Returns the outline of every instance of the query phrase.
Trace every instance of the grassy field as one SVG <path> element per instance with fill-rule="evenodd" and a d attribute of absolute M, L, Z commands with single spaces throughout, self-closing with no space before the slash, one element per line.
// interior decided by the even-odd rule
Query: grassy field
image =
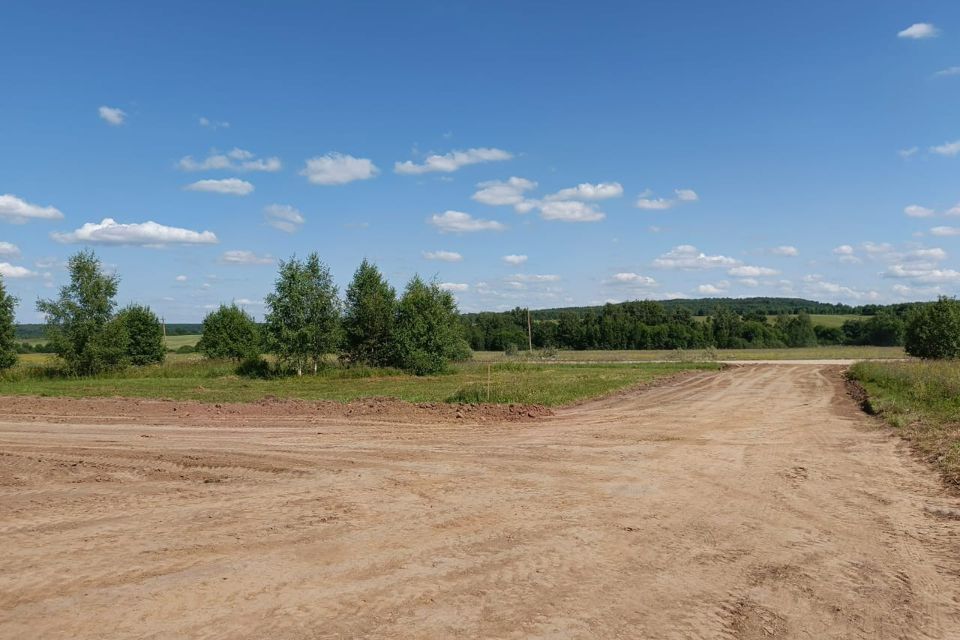
<path fill-rule="evenodd" d="M 166 348 L 175 350 L 180 347 L 185 346 L 195 346 L 200 339 L 200 335 L 179 335 L 175 336 L 166 336 Z"/>
<path fill-rule="evenodd" d="M 110 397 L 117 396 L 224 402 L 256 401 L 268 396 L 309 400 L 347 401 L 360 398 L 386 396 L 414 402 L 482 402 L 539 404 L 557 406 L 597 396 L 687 370 L 718 369 L 718 365 L 709 363 L 593 364 L 583 365 L 502 363 L 489 365 L 474 363 L 459 365 L 449 374 L 427 377 L 416 377 L 389 370 L 342 369 L 335 366 L 316 376 L 259 379 L 236 376 L 232 364 L 203 361 L 191 356 L 170 358 L 163 366 L 132 368 L 116 374 L 85 378 L 73 378 L 43 375 L 43 364 L 50 361 L 36 353 L 0 378 L 0 394 L 84 397 Z"/>
<path fill-rule="evenodd" d="M 508 356 L 501 352 L 474 352 L 474 360 L 480 362 L 533 361 L 542 360 L 560 362 L 637 362 L 660 361 L 718 361 L 768 360 L 841 359 L 860 360 L 905 358 L 905 353 L 901 347 L 847 346 L 825 346 L 821 347 L 772 349 L 683 350 L 612 350 L 558 351 L 552 353 L 548 359 L 542 353 L 535 350 L 531 356 L 522 351 L 516 356 Z"/>
<path fill-rule="evenodd" d="M 922 456 L 937 466 L 951 484 L 960 486 L 960 362 L 938 361 L 913 361 L 909 362 L 859 362 L 851 368 L 850 375 L 862 385 L 868 394 L 868 409 L 882 417 L 915 446 Z"/>

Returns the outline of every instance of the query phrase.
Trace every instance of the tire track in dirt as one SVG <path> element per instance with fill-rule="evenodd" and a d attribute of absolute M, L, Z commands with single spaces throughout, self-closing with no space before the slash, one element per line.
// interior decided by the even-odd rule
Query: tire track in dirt
<path fill-rule="evenodd" d="M 500 638 L 958 638 L 960 616 L 960 520 L 935 515 L 958 511 L 959 501 L 895 439 L 862 415 L 844 393 L 839 368 L 825 365 L 747 365 L 684 377 L 665 385 L 567 408 L 540 420 L 474 421 L 389 414 L 178 418 L 156 426 L 157 416 L 122 415 L 101 426 L 86 412 L 81 423 L 55 424 L 0 408 L 0 534 L 5 542 L 0 562 L 0 637 L 201 638 L 495 637 Z"/>

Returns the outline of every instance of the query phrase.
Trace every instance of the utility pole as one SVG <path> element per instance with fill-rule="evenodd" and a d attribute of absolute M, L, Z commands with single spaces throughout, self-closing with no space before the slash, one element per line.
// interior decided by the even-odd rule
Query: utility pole
<path fill-rule="evenodd" d="M 527 307 L 527 313 L 528 335 L 528 349 L 531 354 L 532 352 L 532 329 L 531 316 L 529 307 Z"/>

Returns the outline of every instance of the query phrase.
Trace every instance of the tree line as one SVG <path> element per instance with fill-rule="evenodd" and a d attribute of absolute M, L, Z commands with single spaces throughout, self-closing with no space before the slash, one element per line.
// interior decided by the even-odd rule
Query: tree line
<path fill-rule="evenodd" d="M 328 364 L 327 357 L 334 353 L 342 364 L 399 368 L 421 376 L 444 371 L 451 361 L 467 359 L 471 355 L 458 318 L 458 309 L 451 293 L 415 275 L 399 297 L 374 264 L 363 260 L 341 301 L 328 267 L 313 253 L 304 260 L 281 261 L 274 289 L 265 299 L 266 313 L 262 325 L 235 304 L 222 305 L 204 318 L 196 350 L 211 359 L 232 359 L 248 373 L 314 373 Z M 106 273 L 93 251 L 80 251 L 68 260 L 69 283 L 60 289 L 58 298 L 37 300 L 37 308 L 45 317 L 46 350 L 57 355 L 70 375 L 90 375 L 131 365 L 138 366 L 162 363 L 165 357 L 164 331 L 160 320 L 149 307 L 133 304 L 117 311 L 118 275 Z M 7 294 L 0 279 L 0 369 L 12 366 L 18 357 L 13 318 L 17 300 Z M 274 356 L 271 362 L 261 357 L 267 354 Z"/>

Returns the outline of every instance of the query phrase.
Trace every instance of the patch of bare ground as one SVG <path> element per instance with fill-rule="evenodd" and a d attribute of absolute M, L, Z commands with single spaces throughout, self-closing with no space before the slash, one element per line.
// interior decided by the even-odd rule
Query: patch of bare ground
<path fill-rule="evenodd" d="M 960 617 L 960 502 L 896 439 L 873 427 L 847 395 L 836 366 L 737 366 L 566 409 L 538 418 L 469 420 L 456 417 L 457 407 L 394 409 L 390 402 L 320 411 L 312 404 L 264 403 L 233 414 L 227 405 L 173 419 L 185 403 L 93 404 L 79 411 L 76 403 L 0 406 L 0 638 L 636 638 L 958 638 Z"/>

